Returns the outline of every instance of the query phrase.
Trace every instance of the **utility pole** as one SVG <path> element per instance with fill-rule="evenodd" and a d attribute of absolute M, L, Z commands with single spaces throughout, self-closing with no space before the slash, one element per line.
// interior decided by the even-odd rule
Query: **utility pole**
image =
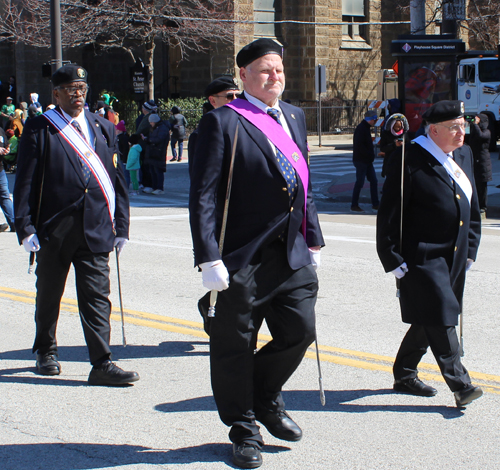
<path fill-rule="evenodd" d="M 425 35 L 426 20 L 425 15 L 425 0 L 411 0 L 410 3 L 411 34 Z"/>
<path fill-rule="evenodd" d="M 51 0 L 50 5 L 51 34 L 51 52 L 52 58 L 50 62 L 52 66 L 52 72 L 55 72 L 58 68 L 62 67 L 62 54 L 61 27 L 61 23 L 60 0 Z"/>

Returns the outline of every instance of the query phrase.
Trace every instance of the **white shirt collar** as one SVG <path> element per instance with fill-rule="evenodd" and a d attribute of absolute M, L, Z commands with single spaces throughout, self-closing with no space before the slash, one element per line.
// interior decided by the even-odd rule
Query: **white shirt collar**
<path fill-rule="evenodd" d="M 74 121 L 78 122 L 87 141 L 90 145 L 94 148 L 93 138 L 92 137 L 89 124 L 85 116 L 85 111 L 86 110 L 82 109 L 79 115 L 73 118 L 68 114 L 61 108 L 59 108 L 63 115 L 70 123 Z"/>

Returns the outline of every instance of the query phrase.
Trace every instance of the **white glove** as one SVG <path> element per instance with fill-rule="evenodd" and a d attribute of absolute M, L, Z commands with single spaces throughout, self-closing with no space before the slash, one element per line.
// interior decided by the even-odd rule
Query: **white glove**
<path fill-rule="evenodd" d="M 311 264 L 316 271 L 320 266 L 320 260 L 321 254 L 320 250 L 314 250 L 310 248 L 309 247 L 309 252 L 310 256 Z"/>
<path fill-rule="evenodd" d="M 199 265 L 202 270 L 202 279 L 204 287 L 210 290 L 214 290 L 221 291 L 227 289 L 229 285 L 229 274 L 222 260 L 215 260 L 217 261 L 206 262 Z"/>
<path fill-rule="evenodd" d="M 474 262 L 475 261 L 469 258 L 467 260 L 466 268 L 466 272 L 468 272 L 472 266 Z"/>
<path fill-rule="evenodd" d="M 114 241 L 114 247 L 118 248 L 117 249 L 117 255 L 120 255 L 125 246 L 128 242 L 128 239 L 121 237 L 116 237 Z"/>
<path fill-rule="evenodd" d="M 392 271 L 390 272 L 398 279 L 400 279 L 405 276 L 406 272 L 408 272 L 408 268 L 406 263 L 404 261 L 400 266 Z"/>
<path fill-rule="evenodd" d="M 36 234 L 32 234 L 27 237 L 23 239 L 22 243 L 26 252 L 36 252 L 40 250 L 40 246 L 38 238 Z"/>

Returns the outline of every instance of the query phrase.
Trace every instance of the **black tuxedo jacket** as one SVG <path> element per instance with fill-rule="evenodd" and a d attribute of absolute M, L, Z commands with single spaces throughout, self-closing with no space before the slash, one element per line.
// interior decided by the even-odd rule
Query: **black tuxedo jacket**
<path fill-rule="evenodd" d="M 401 279 L 401 293 L 400 300 L 403 322 L 430 326 L 452 326 L 457 324 L 463 295 L 467 259 L 476 259 L 480 239 L 481 221 L 474 180 L 472 152 L 466 144 L 453 152 L 454 160 L 467 175 L 472 185 L 473 191 L 470 204 L 461 188 L 452 180 L 444 168 L 431 154 L 415 143 L 408 145 L 405 160 L 402 253 L 399 246 L 400 229 L 401 151 L 393 154 L 394 161 L 384 185 L 377 220 L 377 251 L 386 272 L 394 270 L 405 261 L 410 271 Z"/>
<path fill-rule="evenodd" d="M 115 236 L 128 238 L 129 224 L 129 209 L 128 192 L 122 167 L 119 163 L 115 128 L 113 123 L 85 110 L 85 116 L 93 129 L 95 150 L 107 170 L 116 193 L 115 230 L 114 233 L 105 198 L 94 175 L 86 187 L 78 155 L 59 133 L 42 115 L 28 120 L 24 129 L 18 152 L 18 166 L 14 191 L 14 206 L 16 230 L 20 242 L 30 234 L 36 233 L 41 243 L 48 238 L 62 219 L 83 205 L 85 238 L 91 251 L 97 253 L 112 251 Z M 46 156 L 40 214 L 37 228 L 35 227 L 41 180 L 44 155 Z"/>
<path fill-rule="evenodd" d="M 283 231 L 287 231 L 287 254 L 289 264 L 294 270 L 311 263 L 308 247 L 324 245 L 310 185 L 307 200 L 307 231 L 305 240 L 301 233 L 305 196 L 301 181 L 292 207 L 290 207 L 285 180 L 278 167 L 274 152 L 266 136 L 249 122 L 230 108 L 224 106 L 205 114 L 200 123 L 195 151 L 192 164 L 190 199 L 190 219 L 196 265 L 221 258 L 218 248 L 232 147 L 236 127 L 239 122 L 239 129 L 223 254 L 222 258 L 229 271 L 246 267 L 257 250 L 277 239 Z M 305 119 L 302 109 L 280 101 L 280 105 L 295 142 L 306 159 L 308 155 Z"/>

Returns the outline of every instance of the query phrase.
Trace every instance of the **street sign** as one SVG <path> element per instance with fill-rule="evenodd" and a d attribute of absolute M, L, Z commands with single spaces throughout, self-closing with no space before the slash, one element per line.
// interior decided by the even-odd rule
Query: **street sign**
<path fill-rule="evenodd" d="M 326 87 L 326 66 L 322 65 L 317 65 L 315 68 L 315 90 L 316 94 L 323 93 L 327 92 Z"/>

